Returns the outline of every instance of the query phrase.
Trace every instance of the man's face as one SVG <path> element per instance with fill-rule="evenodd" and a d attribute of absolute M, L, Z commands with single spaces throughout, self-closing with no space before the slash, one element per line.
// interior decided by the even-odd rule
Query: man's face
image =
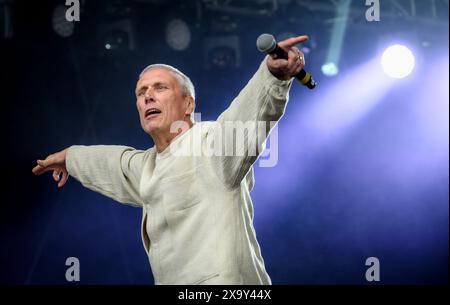
<path fill-rule="evenodd" d="M 167 69 L 161 68 L 155 68 L 144 73 L 139 80 L 136 87 L 137 106 L 139 114 L 141 125 L 145 132 L 150 135 L 156 132 L 169 132 L 171 124 L 175 121 L 183 120 L 190 111 L 189 101 L 193 98 L 183 96 L 182 90 L 176 78 Z"/>

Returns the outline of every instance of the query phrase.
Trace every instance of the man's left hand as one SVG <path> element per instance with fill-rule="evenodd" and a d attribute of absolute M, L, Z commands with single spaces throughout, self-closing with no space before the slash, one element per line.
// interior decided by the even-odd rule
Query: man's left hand
<path fill-rule="evenodd" d="M 310 38 L 304 34 L 303 36 L 293 37 L 285 40 L 278 43 L 279 46 L 286 51 L 288 55 L 288 59 L 273 59 L 270 55 L 267 61 L 268 68 L 271 73 L 276 77 L 281 80 L 287 80 L 299 73 L 303 69 L 305 65 L 305 60 L 304 55 L 295 45 L 305 42 Z"/>

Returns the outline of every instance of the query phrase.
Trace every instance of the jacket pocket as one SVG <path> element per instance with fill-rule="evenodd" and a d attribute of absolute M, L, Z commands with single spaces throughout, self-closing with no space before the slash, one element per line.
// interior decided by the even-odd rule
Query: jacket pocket
<path fill-rule="evenodd" d="M 162 179 L 161 182 L 163 186 L 163 201 L 165 208 L 171 211 L 182 211 L 193 207 L 201 202 L 201 189 L 199 185 L 199 180 L 197 176 L 201 174 L 200 167 L 197 167 L 180 174 Z"/>
<path fill-rule="evenodd" d="M 218 273 L 213 273 L 193 283 L 193 285 L 200 285 L 217 284 L 215 283 L 210 283 L 210 280 L 215 280 L 216 277 L 219 277 L 220 274 Z"/>

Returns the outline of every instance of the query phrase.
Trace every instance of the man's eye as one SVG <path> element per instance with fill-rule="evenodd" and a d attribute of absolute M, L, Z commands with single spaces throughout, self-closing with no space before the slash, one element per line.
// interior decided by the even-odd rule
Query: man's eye
<path fill-rule="evenodd" d="M 160 85 L 156 87 L 158 90 L 167 89 L 167 86 L 161 85 Z"/>

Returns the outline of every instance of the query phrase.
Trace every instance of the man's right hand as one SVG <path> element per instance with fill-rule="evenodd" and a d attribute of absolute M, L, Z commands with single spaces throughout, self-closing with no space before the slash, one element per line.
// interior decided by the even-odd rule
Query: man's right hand
<path fill-rule="evenodd" d="M 65 163 L 66 159 L 66 155 L 67 147 L 66 149 L 48 156 L 43 160 L 37 160 L 37 165 L 31 171 L 36 175 L 40 175 L 48 171 L 53 171 L 53 177 L 56 182 L 58 182 L 58 187 L 61 188 L 65 184 L 68 179 L 69 175 Z M 62 178 L 61 176 L 62 173 Z"/>

